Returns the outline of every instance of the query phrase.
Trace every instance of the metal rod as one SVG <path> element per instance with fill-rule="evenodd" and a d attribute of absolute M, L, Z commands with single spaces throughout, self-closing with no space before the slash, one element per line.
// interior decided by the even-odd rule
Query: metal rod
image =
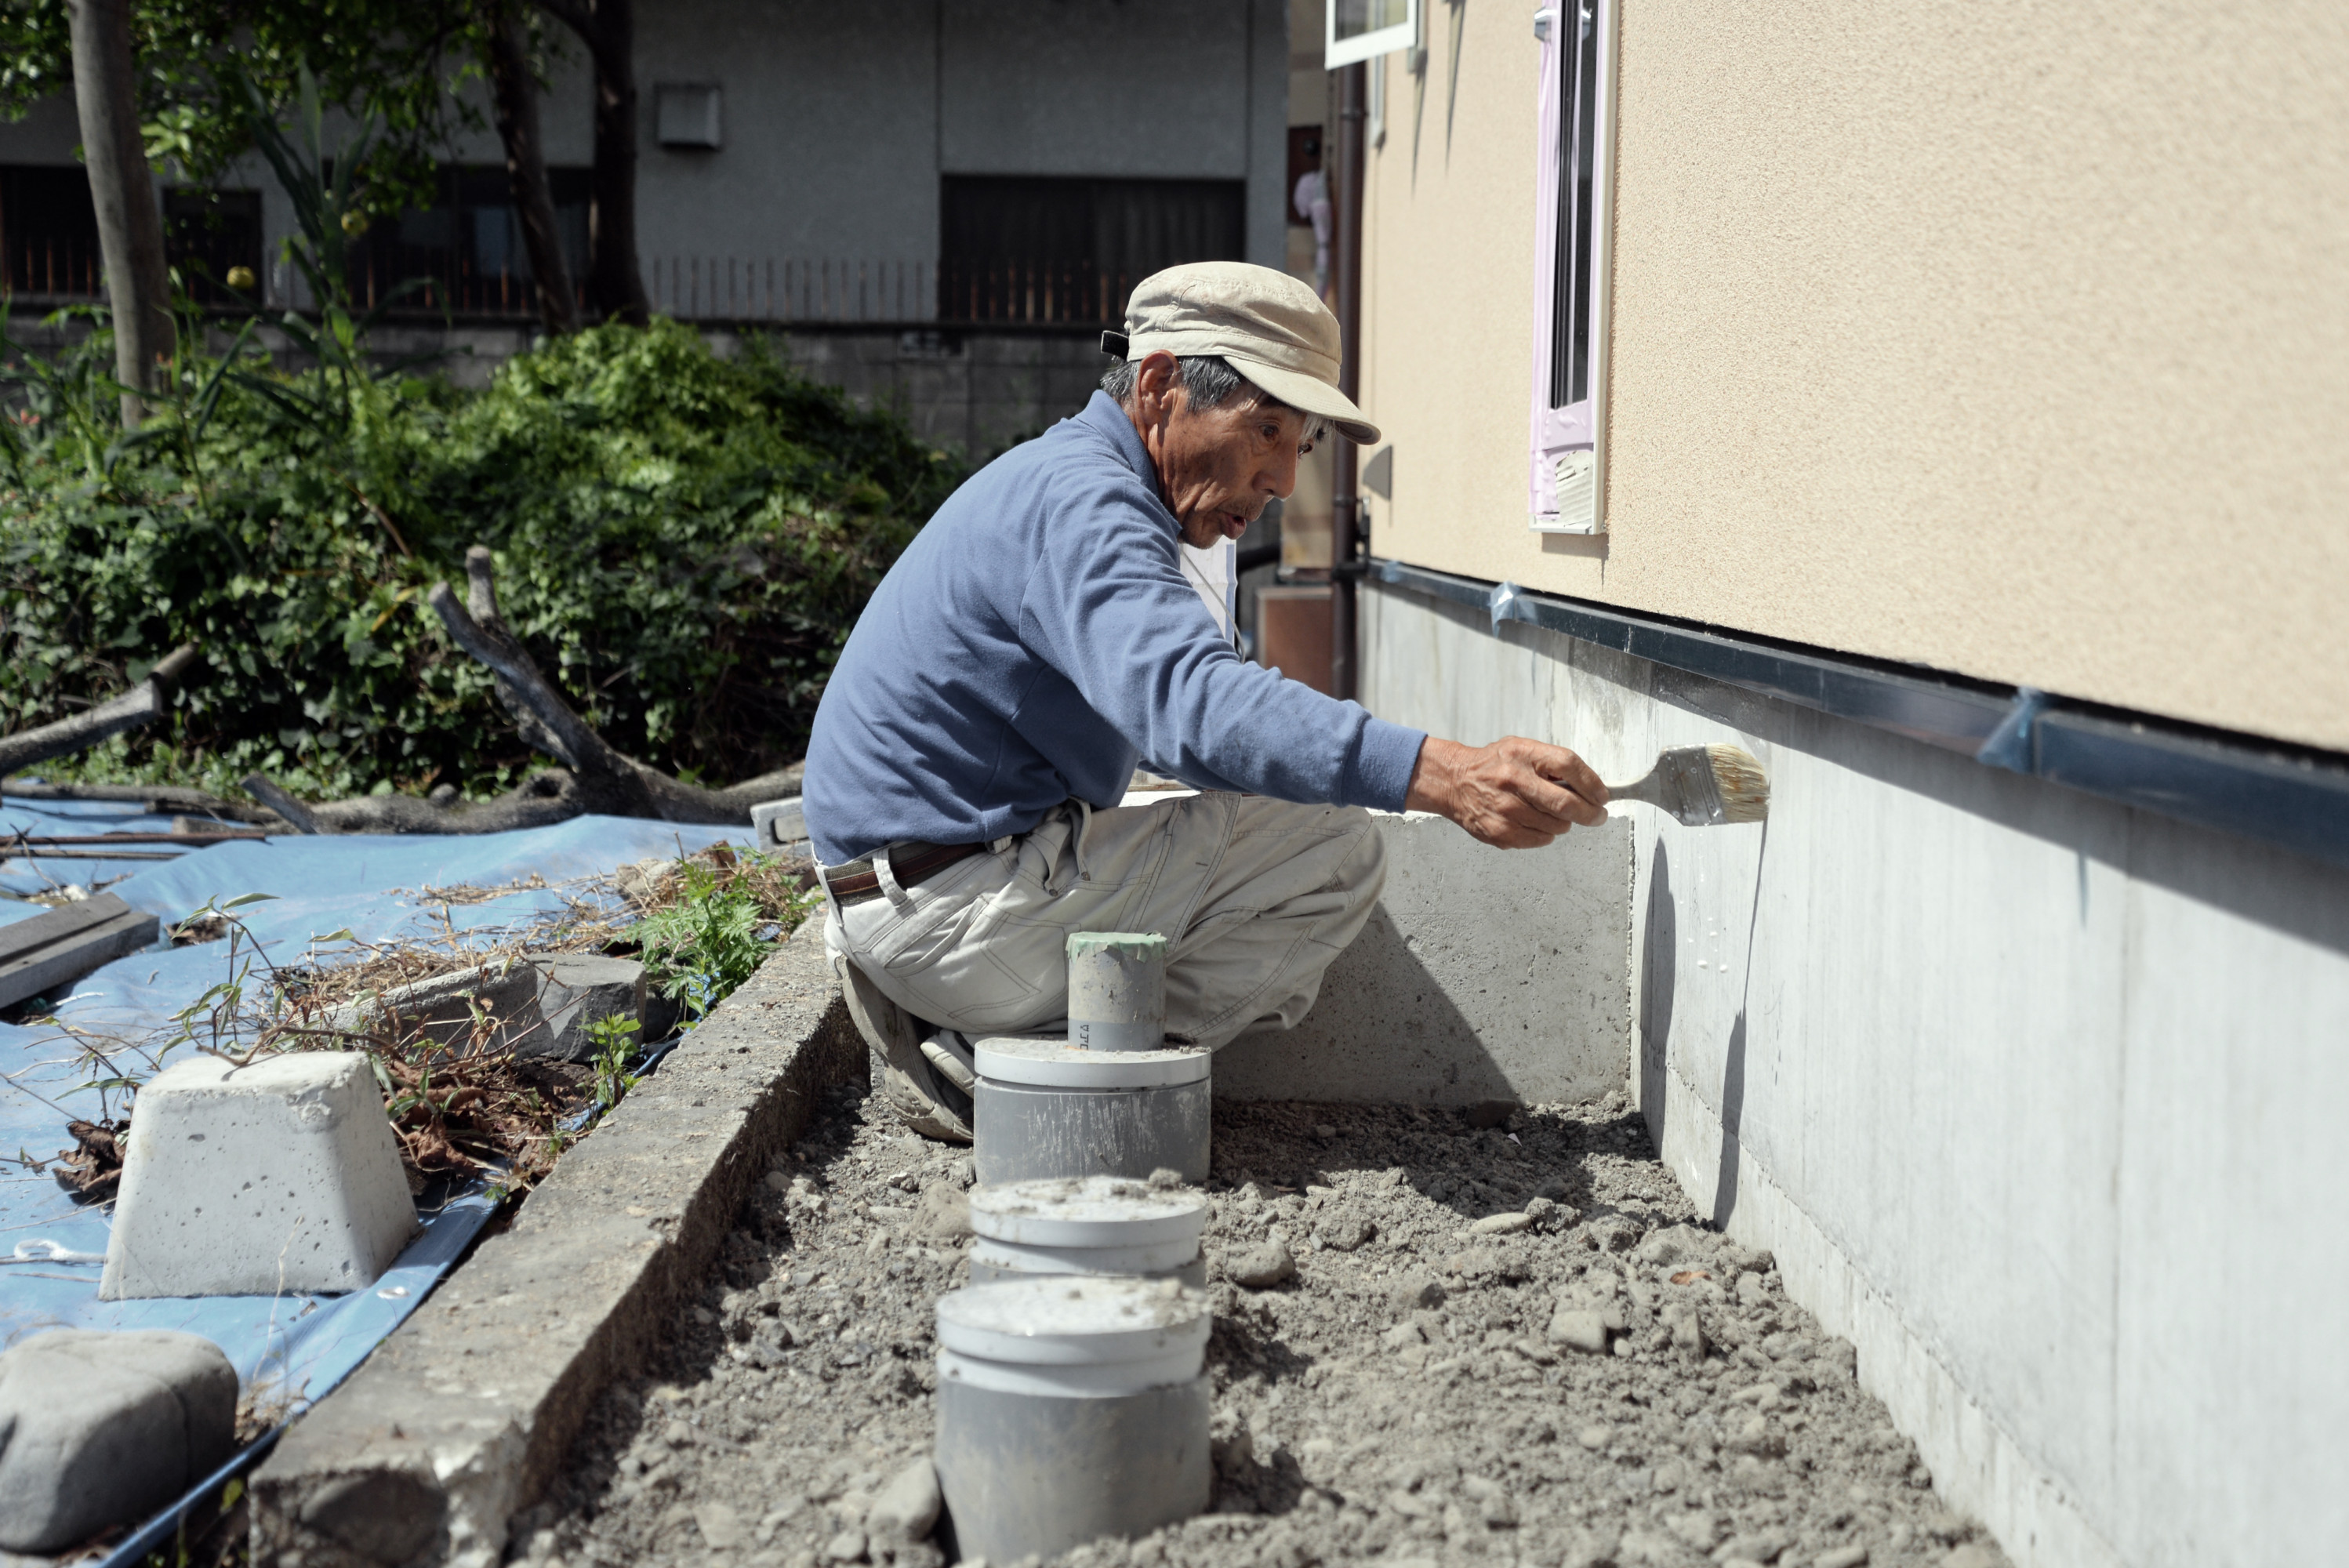
<path fill-rule="evenodd" d="M 0 845 L 0 860 L 58 861 L 78 860 L 119 861 L 160 861 L 180 858 L 184 851 L 177 850 L 157 851 L 67 849 L 27 851 Z"/>
<path fill-rule="evenodd" d="M 1350 399 L 1358 397 L 1360 371 L 1360 320 L 1365 136 L 1366 65 L 1359 62 L 1340 68 L 1334 223 L 1334 304 L 1342 338 L 1339 388 Z M 1332 489 L 1331 696 L 1350 700 L 1358 696 L 1357 610 L 1356 582 L 1360 555 L 1358 451 L 1354 442 L 1340 435 L 1333 436 L 1334 477 Z"/>

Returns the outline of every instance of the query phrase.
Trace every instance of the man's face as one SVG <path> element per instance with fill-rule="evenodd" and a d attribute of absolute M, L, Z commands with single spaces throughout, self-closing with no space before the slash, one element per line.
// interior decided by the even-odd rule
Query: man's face
<path fill-rule="evenodd" d="M 1201 549 L 1221 539 L 1238 539 L 1273 498 L 1287 498 L 1294 489 L 1299 460 L 1311 448 L 1308 437 L 1319 421 L 1244 387 L 1213 409 L 1192 408 L 1174 356 L 1161 352 L 1147 356 L 1139 366 L 1132 415 L 1151 453 L 1163 495 L 1179 521 L 1184 542 Z"/>

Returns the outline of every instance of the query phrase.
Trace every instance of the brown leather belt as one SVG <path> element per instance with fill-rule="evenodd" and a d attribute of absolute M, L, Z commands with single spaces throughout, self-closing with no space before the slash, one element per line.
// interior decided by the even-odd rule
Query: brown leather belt
<path fill-rule="evenodd" d="M 911 887 L 987 849 L 984 841 L 952 845 L 906 843 L 896 846 L 888 856 L 894 876 L 901 887 Z M 837 904 L 847 906 L 881 895 L 881 883 L 869 858 L 826 869 L 823 879 Z"/>

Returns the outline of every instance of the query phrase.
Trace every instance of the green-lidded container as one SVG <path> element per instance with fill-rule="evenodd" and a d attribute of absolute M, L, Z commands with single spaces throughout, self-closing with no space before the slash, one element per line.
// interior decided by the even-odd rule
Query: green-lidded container
<path fill-rule="evenodd" d="M 1079 1048 L 1106 1051 L 1154 1051 L 1164 1047 L 1166 937 L 1154 933 L 1078 932 L 1068 936 L 1070 1043 Z"/>

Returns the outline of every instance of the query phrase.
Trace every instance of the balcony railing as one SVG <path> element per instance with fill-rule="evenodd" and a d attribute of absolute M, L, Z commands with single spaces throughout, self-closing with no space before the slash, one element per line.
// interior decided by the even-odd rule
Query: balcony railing
<path fill-rule="evenodd" d="M 1090 327 L 1116 322 L 1135 279 L 1127 273 L 1065 263 L 980 263 L 883 258 L 666 255 L 648 258 L 644 275 L 653 310 L 680 320 L 740 323 Z M 488 272 L 446 251 L 377 244 L 355 258 L 351 281 L 355 304 L 363 311 L 388 304 L 395 315 L 533 319 L 538 310 L 529 277 L 506 267 Z M 22 302 L 58 302 L 103 299 L 101 264 L 95 246 L 64 242 L 10 245 L 5 256 L 5 287 Z M 269 308 L 307 307 L 307 292 L 283 264 L 271 268 Z M 217 286 L 198 286 L 200 303 L 233 304 Z M 424 280 L 394 299 L 400 279 Z M 585 282 L 574 284 L 585 305 Z"/>
<path fill-rule="evenodd" d="M 8 294 L 29 302 L 67 304 L 101 299 L 103 269 L 97 245 L 75 241 L 43 240 L 8 242 L 5 255 L 5 289 Z"/>

